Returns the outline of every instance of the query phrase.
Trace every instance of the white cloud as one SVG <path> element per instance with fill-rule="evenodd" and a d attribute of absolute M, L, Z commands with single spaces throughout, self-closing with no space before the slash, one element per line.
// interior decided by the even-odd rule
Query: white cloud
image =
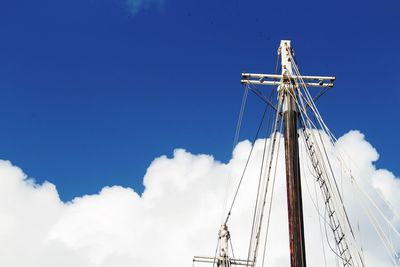
<path fill-rule="evenodd" d="M 133 15 L 135 15 L 140 11 L 144 9 L 147 9 L 151 7 L 158 7 L 163 4 L 164 0 L 125 0 L 128 2 L 126 2 L 129 8 Z"/>
<path fill-rule="evenodd" d="M 181 149 L 175 150 L 172 159 L 165 156 L 155 159 L 149 167 L 144 178 L 145 191 L 140 197 L 133 189 L 117 186 L 105 187 L 98 194 L 81 196 L 66 204 L 60 200 L 55 186 L 48 182 L 38 185 L 27 177 L 19 168 L 6 161 L 0 161 L 0 266 L 15 267 L 23 266 L 36 267 L 72 266 L 87 267 L 135 266 L 140 267 L 171 266 L 190 266 L 193 255 L 213 255 L 219 226 L 223 214 L 222 209 L 229 172 L 233 178 L 229 185 L 230 197 L 237 182 L 252 144 L 244 140 L 236 148 L 232 159 L 227 165 L 219 162 L 209 155 L 194 155 Z M 398 209 L 400 204 L 400 180 L 387 170 L 378 170 L 372 163 L 378 159 L 378 154 L 360 132 L 352 131 L 340 138 L 336 146 L 327 149 L 344 151 L 354 160 L 346 162 L 352 165 L 353 173 L 359 180 L 360 186 L 372 196 L 383 211 L 395 225 L 399 226 L 398 220 L 388 208 L 385 201 Z M 263 140 L 257 140 L 254 155 L 229 224 L 236 256 L 246 258 L 252 211 L 263 147 Z M 286 202 L 283 159 L 281 155 L 278 167 L 278 173 L 267 254 L 269 266 L 289 266 L 286 218 Z M 379 240 L 360 208 L 359 200 L 354 197 L 350 180 L 342 173 L 340 181 L 352 221 L 360 223 L 360 231 L 355 234 L 360 237 L 369 266 L 391 266 Z M 323 264 L 318 216 L 314 208 L 314 181 L 310 175 L 303 175 L 303 190 L 309 266 L 319 266 Z M 329 266 L 336 266 L 332 252 L 325 246 Z M 398 238 L 392 233 L 393 240 L 398 246 Z M 337 161 L 334 168 L 338 169 Z"/>

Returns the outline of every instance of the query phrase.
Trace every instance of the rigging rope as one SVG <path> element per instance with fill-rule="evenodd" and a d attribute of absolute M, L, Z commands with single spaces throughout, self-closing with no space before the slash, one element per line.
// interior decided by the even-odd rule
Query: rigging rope
<path fill-rule="evenodd" d="M 261 166 L 256 198 L 253 217 L 250 241 L 249 240 L 248 256 L 247 261 L 249 262 L 251 258 L 254 263 L 256 262 L 256 256 L 258 247 L 258 243 L 260 232 L 261 224 L 263 216 L 263 212 L 265 204 L 265 198 L 267 194 L 268 186 L 269 182 L 270 168 L 268 171 L 268 175 L 264 174 L 264 182 L 266 175 L 268 178 L 267 183 L 261 187 L 262 177 L 264 165 L 265 152 L 266 152 L 267 137 L 273 135 L 273 142 L 269 144 L 268 151 L 268 155 L 270 155 L 270 167 L 272 162 L 273 154 L 276 138 L 277 127 L 279 123 L 281 105 L 283 101 L 278 100 L 278 107 L 274 106 L 271 101 L 273 95 L 275 91 L 275 86 L 273 86 L 270 99 L 266 102 L 263 97 L 261 97 L 267 104 L 275 110 L 275 115 L 274 130 L 272 131 L 266 136 L 264 146 Z M 275 72 L 277 74 L 279 64 L 279 60 L 280 56 L 278 55 L 276 59 Z M 258 208 L 260 204 L 261 199 L 263 199 L 263 206 L 260 211 Z M 264 197 L 260 197 L 260 192 L 265 192 Z M 254 92 L 259 96 L 259 91 L 255 88 Z M 260 229 L 255 233 L 255 229 Z M 251 257 L 251 252 L 253 254 Z M 253 248 L 254 246 L 254 252 Z"/>
<path fill-rule="evenodd" d="M 278 148 L 277 155 L 275 163 L 275 167 L 273 179 L 272 184 L 271 194 L 270 201 L 270 207 L 269 205 L 267 220 L 265 237 L 263 254 L 262 263 L 262 267 L 264 267 L 266 251 L 267 244 L 268 238 L 270 221 L 272 208 L 273 199 L 274 193 L 276 176 L 277 172 L 277 167 L 279 156 L 280 144 L 282 137 L 282 127 L 283 125 L 281 120 L 281 124 L 279 132 L 280 133 L 278 143 Z"/>
<path fill-rule="evenodd" d="M 250 90 L 260 98 L 268 105 L 266 106 L 258 127 L 256 134 L 253 140 L 251 149 L 241 176 L 232 201 L 224 223 L 227 224 L 231 214 L 234 205 L 245 174 L 254 148 L 255 143 L 258 138 L 259 133 L 261 129 L 264 119 L 269 107 L 270 107 L 277 111 L 276 107 L 272 104 L 272 100 L 275 94 L 275 86 L 272 87 L 271 93 L 269 98 L 266 98 L 257 88 L 253 87 L 248 87 L 252 84 L 248 84 L 246 87 L 245 97 L 247 101 L 248 90 Z M 238 122 L 237 126 L 241 125 L 243 117 L 245 103 L 244 105 L 245 99 L 242 100 L 242 105 L 240 113 Z M 238 141 L 239 135 L 240 127 L 237 127 L 235 136 L 234 145 L 231 151 L 233 151 Z M 278 69 L 279 63 L 279 55 L 276 59 L 275 70 L 276 74 Z M 227 199 L 227 191 L 225 195 Z M 267 126 L 270 125 L 268 121 Z M 240 120 L 240 125 L 239 123 Z"/>
<path fill-rule="evenodd" d="M 243 116 L 247 100 L 248 93 L 249 89 L 249 86 L 245 86 L 244 94 L 242 100 L 239 116 L 237 123 L 235 135 L 233 144 L 232 149 L 233 152 L 234 150 L 234 149 L 236 146 L 237 145 L 240 133 L 240 131 L 243 119 Z"/>
<path fill-rule="evenodd" d="M 359 203 L 366 209 L 366 213 L 369 219 L 373 225 L 379 237 L 388 251 L 394 263 L 398 266 L 398 255 L 393 247 L 392 243 L 391 238 L 387 237 L 385 233 L 381 227 L 380 227 L 376 218 L 368 208 L 364 206 L 364 201 Z M 334 145 L 337 141 L 337 140 L 329 129 L 323 121 L 316 107 L 314 102 L 309 93 L 306 87 L 303 82 L 302 86 L 304 90 L 305 94 L 305 100 L 313 112 L 314 118 L 319 125 L 321 126 L 321 130 L 330 138 L 330 142 Z M 385 221 L 390 227 L 395 234 L 400 237 L 398 230 L 394 227 L 390 220 L 384 215 L 382 211 L 372 199 L 369 195 L 362 190 L 349 170 L 349 167 L 345 163 L 342 156 L 338 153 L 338 159 L 341 165 L 347 169 L 353 185 L 362 193 L 378 212 L 379 214 Z M 340 199 L 341 204 L 344 210 L 344 206 L 338 186 L 331 166 L 329 166 L 331 171 L 337 192 Z M 324 153 L 327 160 L 329 160 L 328 156 L 326 152 L 325 143 L 321 135 L 321 132 L 318 132 L 319 138 L 324 149 Z M 388 202 L 381 197 L 378 191 L 378 195 L 381 199 L 393 213 L 397 217 L 399 217 L 397 213 L 393 210 Z M 354 240 L 356 239 L 352 230 L 350 222 L 346 212 L 344 214 Z M 362 246 L 361 247 L 361 253 L 359 250 L 357 253 L 359 257 L 362 265 L 364 261 Z M 296 65 L 294 63 L 294 67 L 297 73 L 299 73 Z M 301 95 L 301 91 L 300 91 L 299 95 L 304 98 L 304 95 Z M 303 108 L 303 113 L 306 113 Z M 310 121 L 308 117 L 307 116 L 307 120 Z M 316 129 L 318 128 L 313 125 Z M 328 161 L 329 165 L 331 163 Z"/>
<path fill-rule="evenodd" d="M 324 262 L 324 266 L 326 267 L 327 265 L 326 255 L 325 248 L 323 233 L 322 228 L 321 218 L 325 220 L 321 214 L 320 212 L 319 205 L 318 197 L 317 196 L 316 183 L 313 183 L 314 187 L 315 202 L 311 194 L 311 192 L 309 188 L 309 185 L 306 178 L 305 171 L 306 170 L 305 165 L 306 164 L 310 174 L 315 178 L 317 177 L 317 176 L 313 174 L 313 169 L 312 171 L 309 165 L 307 160 L 307 163 L 305 163 L 306 159 L 306 156 L 304 156 L 305 151 L 304 150 L 306 149 L 300 149 L 301 153 L 300 154 L 300 160 L 302 168 L 301 169 L 301 173 L 302 171 L 301 177 L 303 177 L 306 184 L 307 191 L 315 209 L 318 215 L 319 228 L 320 232 L 321 240 L 321 245 L 323 256 Z M 302 134 L 303 140 L 303 144 L 307 144 L 306 143 L 304 139 L 304 134 Z M 298 148 L 301 148 L 300 144 Z"/>
<path fill-rule="evenodd" d="M 224 224 L 227 224 L 229 219 L 239 191 L 242 184 L 243 180 L 244 177 L 253 152 L 256 140 L 257 140 L 264 121 L 266 115 L 268 110 L 268 106 L 266 106 L 263 113 L 260 121 L 255 135 L 253 139 L 252 145 L 242 173 L 237 187 L 231 204 L 225 220 Z"/>
<path fill-rule="evenodd" d="M 238 120 L 237 122 L 235 135 L 232 148 L 232 155 L 238 142 L 239 137 L 245 108 L 247 101 L 247 99 L 249 88 L 248 84 L 247 86 L 246 84 L 243 96 L 240 110 Z M 222 216 L 221 214 L 222 217 L 224 213 L 227 205 L 228 197 L 228 190 L 230 186 L 231 177 L 232 173 L 232 169 L 230 169 L 229 174 L 227 178 L 226 183 L 224 198 L 222 212 Z M 225 225 L 227 220 L 226 218 L 225 223 Z"/>
<path fill-rule="evenodd" d="M 213 267 L 215 267 L 215 263 L 217 258 L 219 243 L 220 245 L 220 238 L 218 237 L 217 241 L 217 245 L 215 251 L 214 259 L 215 259 L 213 263 Z"/>
<path fill-rule="evenodd" d="M 273 129 L 273 134 L 272 143 L 270 142 L 269 152 L 270 151 L 268 159 L 269 159 L 268 169 L 267 172 L 263 172 L 264 167 L 265 147 L 264 148 L 262 163 L 259 182 L 256 199 L 257 199 L 254 212 L 252 230 L 249 247 L 248 256 L 248 262 L 250 259 L 254 262 L 256 262 L 257 253 L 258 249 L 260 232 L 263 219 L 264 209 L 266 203 L 266 199 L 272 166 L 276 144 L 276 139 L 278 132 L 278 128 L 279 122 L 281 117 L 280 112 L 276 112 L 274 124 Z M 280 111 L 284 100 L 283 98 L 279 98 L 278 105 L 278 111 Z M 261 185 L 262 180 L 266 180 L 265 184 Z M 262 174 L 265 173 L 264 178 L 266 179 L 262 179 Z M 266 190 L 259 190 L 263 188 Z"/>
<path fill-rule="evenodd" d="M 357 246 L 357 239 L 362 239 L 358 225 L 358 238 L 355 235 L 342 198 L 343 190 L 340 190 L 327 150 L 327 145 L 334 145 L 338 141 L 325 123 L 315 104 L 319 97 L 326 93 L 327 89 L 321 91 L 313 98 L 301 76 L 297 64 L 289 52 L 293 68 L 293 74 L 298 77 L 291 84 L 297 89 L 295 93 L 291 94 L 299 111 L 299 118 L 304 127 L 302 136 L 310 159 L 313 164 L 315 174 L 309 170 L 319 184 L 325 201 L 324 216 L 320 212 L 318 198 L 316 194 L 316 183 L 314 183 L 315 203 L 312 197 L 307 183 L 308 192 L 312 201 L 318 212 L 321 238 L 323 234 L 321 217 L 325 223 L 325 230 L 326 242 L 335 255 L 342 260 L 344 266 L 364 267 L 364 259 L 362 245 L 361 252 Z M 279 120 L 283 99 L 279 98 L 278 107 L 275 107 L 272 101 L 273 90 L 269 99 L 264 96 L 257 88 L 251 85 L 246 85 L 235 133 L 232 151 L 238 143 L 244 112 L 249 90 L 255 94 L 267 104 L 263 114 L 241 175 L 225 220 L 226 225 L 230 217 L 251 158 L 254 150 L 255 144 L 261 130 L 269 107 L 275 110 L 275 121 L 273 127 L 273 131 L 269 132 L 272 140 L 267 146 L 267 135 L 264 145 L 256 198 L 246 266 L 251 262 L 256 263 L 264 216 L 264 212 L 267 211 L 267 221 L 265 233 L 264 248 L 262 259 L 262 267 L 264 266 L 268 236 L 278 158 L 281 135 L 279 135 L 278 150 L 275 158 L 277 133 L 281 133 L 282 125 Z M 394 263 L 398 262 L 398 256 L 391 239 L 380 226 L 376 217 L 368 206 L 360 200 L 374 228 Z M 363 194 L 389 226 L 394 233 L 400 238 L 400 233 L 373 200 L 359 186 L 350 171 L 349 175 L 355 188 Z M 275 162 L 275 167 L 272 182 L 271 198 L 269 204 L 265 210 L 270 183 L 272 166 Z M 331 246 L 327 231 L 327 225 L 331 228 L 336 244 L 335 249 Z M 350 170 L 339 152 L 337 158 L 343 168 L 348 171 Z M 324 242 L 322 246 L 325 265 L 327 265 Z M 392 209 L 389 203 L 379 195 L 388 207 Z M 307 141 L 311 137 L 310 148 Z M 232 252 L 233 255 L 232 241 L 230 239 Z M 327 139 L 323 138 L 323 134 L 327 135 Z M 399 213 L 394 214 L 400 219 Z M 304 159 L 302 157 L 302 163 L 304 168 Z M 281 126 L 278 132 L 278 125 Z"/>
<path fill-rule="evenodd" d="M 348 264 L 353 265 L 351 253 L 347 255 L 349 246 L 350 243 L 350 248 L 355 250 L 359 257 L 360 262 L 360 266 L 364 266 L 362 258 L 357 248 L 353 246 L 353 242 L 347 243 L 345 236 L 345 233 L 341 227 L 340 221 L 344 222 L 352 236 L 353 240 L 355 240 L 351 225 L 348 218 L 347 213 L 338 188 L 333 170 L 320 132 L 318 130 L 319 137 L 324 153 L 323 155 L 321 152 L 313 131 L 309 131 L 311 132 L 305 137 L 311 158 L 318 177 L 317 181 L 319 181 L 325 200 L 325 206 L 329 211 L 329 219 L 332 225 L 331 226 L 340 254 L 345 256 L 346 258 L 342 257 L 344 266 Z M 311 109 L 318 122 L 323 130 L 327 129 L 311 97 L 294 60 L 290 55 L 294 72 L 299 78 L 294 80 L 293 86 L 298 89 L 296 95 L 292 95 L 299 110 L 300 116 L 305 126 L 312 129 L 312 123 L 307 113 L 307 106 Z M 325 165 L 327 161 L 331 175 L 327 175 L 327 169 Z M 311 136 L 313 141 L 310 145 L 308 141 Z M 332 177 L 335 187 L 332 186 L 331 177 Z M 302 94 L 301 87 L 304 91 L 306 97 Z M 306 133 L 306 128 L 304 128 L 302 132 Z M 329 204 L 333 202 L 333 209 Z M 337 217 L 338 221 L 334 221 L 334 217 Z M 305 106 L 303 100 L 308 104 Z M 300 87 L 297 80 L 300 80 Z M 322 157 L 324 155 L 324 160 Z"/>

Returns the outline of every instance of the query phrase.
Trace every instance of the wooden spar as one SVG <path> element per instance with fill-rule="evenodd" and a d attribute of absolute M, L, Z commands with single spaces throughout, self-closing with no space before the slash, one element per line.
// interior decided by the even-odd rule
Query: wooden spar
<path fill-rule="evenodd" d="M 283 113 L 284 129 L 285 151 L 287 194 L 288 216 L 289 236 L 291 263 L 291 267 L 306 267 L 306 261 L 303 215 L 302 198 L 300 173 L 299 156 L 298 136 L 297 129 L 297 120 L 298 114 L 294 98 L 297 90 L 296 86 L 292 84 L 291 79 L 285 79 L 284 77 L 279 89 L 279 97 L 283 97 Z M 280 49 L 282 64 L 282 75 L 287 77 L 292 75 L 292 49 L 290 45 L 290 41 L 281 41 Z"/>
<path fill-rule="evenodd" d="M 287 192 L 288 214 L 290 248 L 291 260 L 291 267 L 305 267 L 306 265 L 303 216 L 302 197 L 300 176 L 298 138 L 297 131 L 297 112 L 294 110 L 288 110 L 283 112 L 284 128 L 285 152 L 286 174 Z M 291 96 L 286 96 L 285 101 L 291 102 L 293 101 Z"/>

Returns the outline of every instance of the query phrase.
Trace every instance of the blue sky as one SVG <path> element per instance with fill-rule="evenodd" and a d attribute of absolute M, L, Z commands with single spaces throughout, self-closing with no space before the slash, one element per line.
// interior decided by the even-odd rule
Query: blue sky
<path fill-rule="evenodd" d="M 229 159 L 243 88 L 239 81 L 241 71 L 274 73 L 277 48 L 281 39 L 291 39 L 303 74 L 338 76 L 335 88 L 318 101 L 321 112 L 333 132 L 339 136 L 353 129 L 359 129 L 381 154 L 377 166 L 389 169 L 399 176 L 400 166 L 397 153 L 400 149 L 398 116 L 400 101 L 397 64 L 400 59 L 399 1 L 284 1 L 237 1 L 149 0 L 135 1 L 115 0 L 27 1 L 0 1 L 0 112 L 1 116 L 0 143 L 0 158 L 10 160 L 39 182 L 46 180 L 55 183 L 63 200 L 69 200 L 76 196 L 98 192 L 103 186 L 117 184 L 143 190 L 142 179 L 147 167 L 154 158 L 164 154 L 171 155 L 174 148 L 184 148 L 193 153 L 213 154 L 221 162 Z M 260 106 L 254 98 L 256 116 L 246 113 L 248 123 L 241 138 L 250 138 L 253 134 Z"/>

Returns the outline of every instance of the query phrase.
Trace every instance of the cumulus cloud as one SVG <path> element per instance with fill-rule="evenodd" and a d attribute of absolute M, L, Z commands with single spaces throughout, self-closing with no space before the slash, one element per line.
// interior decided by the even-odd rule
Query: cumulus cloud
<path fill-rule="evenodd" d="M 171 266 L 190 266 L 193 255 L 212 256 L 215 250 L 218 229 L 224 214 L 224 201 L 227 186 L 231 197 L 233 189 L 237 183 L 251 147 L 250 141 L 243 141 L 237 145 L 231 160 L 226 164 L 217 161 L 210 155 L 194 155 L 182 149 L 175 150 L 172 159 L 164 156 L 155 159 L 148 168 L 143 180 L 146 189 L 140 197 L 133 189 L 116 186 L 103 188 L 98 194 L 79 197 L 65 203 L 60 200 L 55 186 L 47 182 L 39 186 L 18 168 L 7 161 L 0 161 L 0 266 L 15 267 L 23 266 L 38 267 L 71 266 L 88 267 L 135 266 L 140 267 Z M 378 158 L 378 153 L 364 138 L 360 132 L 352 131 L 340 138 L 336 144 L 327 149 L 346 151 L 355 177 L 359 177 L 359 185 L 372 197 L 394 225 L 399 226 L 395 212 L 388 209 L 388 205 L 398 208 L 400 203 L 400 181 L 390 171 L 375 168 L 374 163 Z M 236 257 L 246 258 L 258 174 L 265 140 L 256 141 L 252 162 L 242 187 L 229 224 Z M 269 241 L 267 245 L 268 264 L 275 266 L 289 266 L 288 250 L 286 202 L 283 158 L 282 154 L 279 159 L 277 180 L 271 220 Z M 305 226 L 309 266 L 320 266 L 324 264 L 323 249 L 329 266 L 336 266 L 336 261 L 328 246 L 321 243 L 321 234 L 326 235 L 319 224 L 319 215 L 315 208 L 316 197 L 314 178 L 305 172 L 302 177 L 305 215 Z M 392 266 L 373 228 L 358 205 L 359 200 L 354 197 L 351 181 L 345 174 L 340 174 L 340 182 L 351 219 L 359 225 L 356 232 L 363 246 L 368 265 Z M 333 167 L 339 171 L 339 165 L 337 161 Z M 227 183 L 228 176 L 233 178 Z M 283 141 L 280 145 L 283 150 Z"/>
<path fill-rule="evenodd" d="M 127 0 L 126 2 L 129 8 L 133 15 L 135 15 L 142 10 L 145 10 L 152 7 L 159 7 L 163 4 L 164 0 Z"/>

